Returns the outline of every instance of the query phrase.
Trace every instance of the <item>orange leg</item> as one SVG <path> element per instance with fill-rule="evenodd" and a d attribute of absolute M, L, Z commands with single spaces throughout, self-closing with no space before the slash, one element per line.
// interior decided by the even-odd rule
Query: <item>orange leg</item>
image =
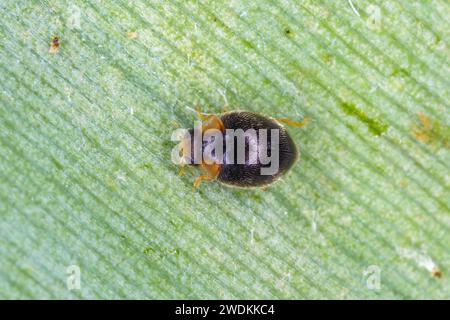
<path fill-rule="evenodd" d="M 303 121 L 299 122 L 295 121 L 285 118 L 276 118 L 275 120 L 279 122 L 283 123 L 287 125 L 299 128 L 303 127 L 307 125 L 311 122 L 311 118 L 307 117 L 305 117 Z"/>
<path fill-rule="evenodd" d="M 216 164 L 209 165 L 205 164 L 201 164 L 201 169 L 207 174 L 203 175 L 200 175 L 195 181 L 193 187 L 194 190 L 196 190 L 202 181 L 211 181 L 215 179 L 216 179 L 219 174 L 220 170 L 220 165 Z"/>
<path fill-rule="evenodd" d="M 201 176 L 197 177 L 194 183 L 193 188 L 194 191 L 198 188 L 201 182 L 202 181 L 206 181 L 210 180 L 207 176 L 199 175 Z"/>
<path fill-rule="evenodd" d="M 179 171 L 178 176 L 184 176 L 185 168 L 186 167 L 182 166 L 181 167 Z"/>

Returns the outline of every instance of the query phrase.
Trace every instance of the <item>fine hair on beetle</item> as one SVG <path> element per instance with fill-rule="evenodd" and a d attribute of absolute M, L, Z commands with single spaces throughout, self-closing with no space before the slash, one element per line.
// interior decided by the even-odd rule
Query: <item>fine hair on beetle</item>
<path fill-rule="evenodd" d="M 193 129 L 176 129 L 172 136 L 172 141 L 182 141 L 172 150 L 172 162 L 178 165 L 190 164 L 191 165 L 198 165 L 205 163 L 209 165 L 216 164 L 244 164 L 251 165 L 261 163 L 260 175 L 273 175 L 277 173 L 279 169 L 279 143 L 280 129 L 276 128 L 266 129 L 256 129 L 251 128 L 244 130 L 239 128 L 235 129 L 225 129 L 225 133 L 213 128 L 202 131 L 202 121 L 196 121 Z"/>

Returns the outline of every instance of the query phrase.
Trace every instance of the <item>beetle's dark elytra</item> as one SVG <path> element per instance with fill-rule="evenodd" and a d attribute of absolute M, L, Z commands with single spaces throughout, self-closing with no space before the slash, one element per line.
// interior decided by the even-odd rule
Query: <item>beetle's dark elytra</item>
<path fill-rule="evenodd" d="M 267 129 L 267 154 L 271 156 L 271 140 L 270 129 L 279 129 L 279 170 L 273 175 L 261 175 L 261 167 L 269 165 L 262 165 L 259 161 L 255 164 L 242 164 L 227 164 L 227 158 L 221 166 L 220 172 L 217 178 L 220 182 L 231 185 L 241 187 L 259 187 L 267 185 L 271 183 L 290 169 L 298 157 L 298 151 L 292 139 L 288 133 L 279 123 L 272 119 L 255 113 L 247 112 L 230 112 L 219 116 L 226 130 L 227 129 L 241 129 L 245 131 L 249 129 L 255 129 L 258 134 L 258 129 Z M 252 148 L 249 144 L 257 142 L 246 139 L 245 144 L 246 156 L 246 160 L 251 156 L 247 152 L 256 152 L 257 148 Z"/>

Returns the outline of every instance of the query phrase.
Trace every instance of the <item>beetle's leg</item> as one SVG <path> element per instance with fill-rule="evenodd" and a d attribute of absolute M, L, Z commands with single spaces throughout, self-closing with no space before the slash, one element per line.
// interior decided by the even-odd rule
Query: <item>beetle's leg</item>
<path fill-rule="evenodd" d="M 215 179 L 214 177 L 211 177 L 207 175 L 199 175 L 201 176 L 197 177 L 194 183 L 193 188 L 194 191 L 198 188 L 202 180 L 203 181 L 211 181 Z"/>
<path fill-rule="evenodd" d="M 200 175 L 195 181 L 193 186 L 194 190 L 197 189 L 201 182 L 202 181 L 211 181 L 215 179 L 216 179 L 219 174 L 220 170 L 220 165 L 216 164 L 213 164 L 209 165 L 204 163 L 200 165 L 202 170 L 207 174 L 203 175 Z"/>
<path fill-rule="evenodd" d="M 200 184 L 202 180 L 208 180 L 207 177 L 208 176 L 199 175 L 201 176 L 197 177 L 194 183 L 193 188 L 194 192 L 197 189 Z"/>
<path fill-rule="evenodd" d="M 177 121 L 173 120 L 171 122 L 172 127 L 175 128 L 180 128 L 181 126 Z"/>
<path fill-rule="evenodd" d="M 311 122 L 311 118 L 307 117 L 306 117 L 300 122 L 295 121 L 285 118 L 276 118 L 275 120 L 284 124 L 295 127 L 299 128 L 303 127 L 307 125 Z"/>
<path fill-rule="evenodd" d="M 184 166 L 181 166 L 179 171 L 178 176 L 180 176 L 180 177 L 184 176 L 185 168 Z"/>

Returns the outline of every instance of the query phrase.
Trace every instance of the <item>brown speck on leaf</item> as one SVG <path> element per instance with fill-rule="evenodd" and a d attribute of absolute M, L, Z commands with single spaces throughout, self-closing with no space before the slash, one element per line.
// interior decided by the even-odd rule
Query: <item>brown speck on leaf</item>
<path fill-rule="evenodd" d="M 442 276 L 442 275 L 441 271 L 435 268 L 434 268 L 431 273 L 434 278 L 441 278 Z"/>
<path fill-rule="evenodd" d="M 418 116 L 420 124 L 419 126 L 415 126 L 413 129 L 413 133 L 415 134 L 417 140 L 422 141 L 420 142 L 428 143 L 430 140 L 429 134 L 430 128 L 430 122 L 429 118 L 422 113 L 421 112 Z"/>
<path fill-rule="evenodd" d="M 54 54 L 58 53 L 60 48 L 60 41 L 59 37 L 55 36 L 52 36 L 50 44 L 49 53 Z"/>
<path fill-rule="evenodd" d="M 408 185 L 408 181 L 404 179 L 402 180 L 401 180 L 399 184 L 401 188 L 406 188 Z"/>
<path fill-rule="evenodd" d="M 437 121 L 428 117 L 422 113 L 418 113 L 418 122 L 412 127 L 411 132 L 414 137 L 419 141 L 426 144 L 429 144 L 434 147 L 441 147 L 450 148 L 450 127 L 441 124 Z"/>
<path fill-rule="evenodd" d="M 132 40 L 138 38 L 138 33 L 135 31 L 131 31 L 126 33 L 127 37 L 127 38 Z"/>

